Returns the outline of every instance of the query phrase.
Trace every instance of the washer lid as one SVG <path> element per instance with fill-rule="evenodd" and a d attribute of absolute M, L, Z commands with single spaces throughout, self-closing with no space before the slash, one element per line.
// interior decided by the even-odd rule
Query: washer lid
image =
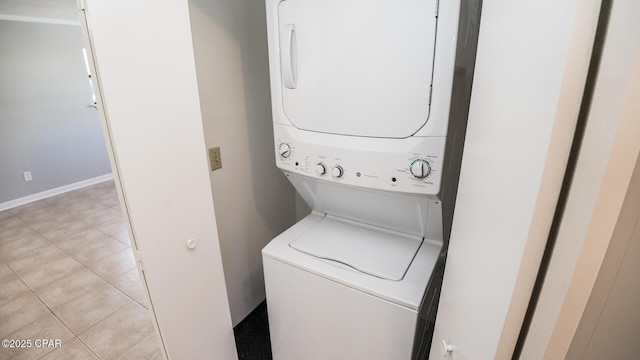
<path fill-rule="evenodd" d="M 333 261 L 343 264 L 363 273 L 384 279 L 396 281 L 402 280 L 422 243 L 422 238 L 398 233 L 387 230 L 334 217 L 328 215 L 291 242 L 288 246 L 299 251 L 319 258 Z"/>

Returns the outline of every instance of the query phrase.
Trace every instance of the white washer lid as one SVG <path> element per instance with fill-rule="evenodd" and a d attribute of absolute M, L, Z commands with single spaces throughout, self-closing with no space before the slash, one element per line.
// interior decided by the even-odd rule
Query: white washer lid
<path fill-rule="evenodd" d="M 396 281 L 402 280 L 422 243 L 422 238 L 399 233 L 334 217 L 327 215 L 313 226 L 289 243 L 290 247 L 304 253 L 323 259 L 335 261 L 367 274 L 384 279 Z"/>

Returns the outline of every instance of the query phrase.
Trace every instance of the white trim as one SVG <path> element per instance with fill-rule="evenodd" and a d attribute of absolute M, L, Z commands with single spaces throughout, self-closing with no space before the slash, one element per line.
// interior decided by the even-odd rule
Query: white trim
<path fill-rule="evenodd" d="M 27 196 L 13 200 L 8 201 L 0 204 L 0 211 L 3 211 L 33 202 L 54 196 L 103 182 L 113 179 L 113 174 L 109 173 L 104 175 L 73 183 Z"/>
<path fill-rule="evenodd" d="M 0 20 L 13 21 L 29 22 L 50 24 L 65 25 L 80 26 L 80 21 L 46 18 L 36 17 L 22 16 L 14 15 L 0 14 Z"/>

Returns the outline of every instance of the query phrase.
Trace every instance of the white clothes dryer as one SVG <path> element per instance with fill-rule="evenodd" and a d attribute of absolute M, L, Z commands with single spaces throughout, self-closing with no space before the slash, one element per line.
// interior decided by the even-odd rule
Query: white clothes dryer
<path fill-rule="evenodd" d="M 459 8 L 459 1 L 441 2 L 434 0 L 266 0 L 276 163 L 312 209 L 312 213 L 270 242 L 263 250 L 263 256 L 269 323 L 274 360 L 340 359 L 409 360 L 413 355 L 420 311 L 425 311 L 425 293 L 441 253 L 443 237 L 441 200 L 440 195 L 454 66 Z"/>

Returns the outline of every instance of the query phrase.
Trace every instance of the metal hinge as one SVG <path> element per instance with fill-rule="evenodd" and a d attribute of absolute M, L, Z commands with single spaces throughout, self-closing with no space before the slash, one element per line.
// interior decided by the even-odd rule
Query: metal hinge
<path fill-rule="evenodd" d="M 436 0 L 435 15 L 437 17 L 438 17 L 439 11 L 439 0 Z"/>
<path fill-rule="evenodd" d="M 135 260 L 138 264 L 139 269 L 142 271 L 144 271 L 144 269 L 142 255 L 138 250 L 134 250 L 134 254 Z"/>

